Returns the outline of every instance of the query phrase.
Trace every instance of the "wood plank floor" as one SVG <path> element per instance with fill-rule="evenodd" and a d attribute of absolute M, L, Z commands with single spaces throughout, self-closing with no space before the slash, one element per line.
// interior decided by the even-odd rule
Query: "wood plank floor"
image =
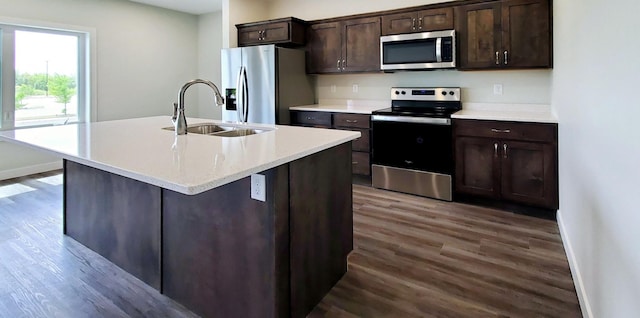
<path fill-rule="evenodd" d="M 354 250 L 349 258 L 349 271 L 313 311 L 309 317 L 581 317 L 580 310 L 556 222 L 462 204 L 443 202 L 354 185 Z M 62 235 L 62 176 L 57 172 L 4 181 L 0 181 L 0 317 L 194 317 L 192 313 L 71 239 Z"/>

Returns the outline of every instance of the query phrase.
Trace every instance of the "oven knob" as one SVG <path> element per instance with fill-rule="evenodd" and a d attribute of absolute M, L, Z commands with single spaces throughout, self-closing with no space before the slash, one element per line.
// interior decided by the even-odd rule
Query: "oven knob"
<path fill-rule="evenodd" d="M 453 93 L 455 92 L 451 91 L 450 90 L 449 95 L 453 96 L 455 94 Z"/>
<path fill-rule="evenodd" d="M 442 91 L 442 95 L 445 96 L 446 96 L 447 92 L 446 91 Z"/>
<path fill-rule="evenodd" d="M 395 94 L 398 95 L 401 93 L 399 91 L 395 91 Z"/>
<path fill-rule="evenodd" d="M 401 93 L 402 95 L 406 95 L 406 91 L 402 91 Z"/>

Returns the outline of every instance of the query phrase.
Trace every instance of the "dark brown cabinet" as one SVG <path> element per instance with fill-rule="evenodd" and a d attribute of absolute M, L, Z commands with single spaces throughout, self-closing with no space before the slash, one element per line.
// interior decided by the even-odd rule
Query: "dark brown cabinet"
<path fill-rule="evenodd" d="M 557 145 L 557 124 L 549 124 L 467 120 L 454 120 L 454 134 L 456 167 L 455 172 L 455 181 L 456 193 L 508 201 L 516 203 L 552 209 L 558 209 Z"/>
<path fill-rule="evenodd" d="M 416 12 L 415 11 L 400 13 L 385 15 L 382 16 L 382 35 L 388 35 L 409 33 L 440 30 L 449 30 L 454 28 L 453 7 L 449 7 L 447 8 L 429 9 Z"/>
<path fill-rule="evenodd" d="M 305 44 L 305 32 L 306 22 L 295 18 L 280 19 L 249 23 L 236 25 L 238 32 L 238 47 L 246 46 L 268 44 L 277 44 L 285 46 L 301 46 Z"/>
<path fill-rule="evenodd" d="M 504 0 L 502 1 L 490 2 L 459 6 L 456 10 L 456 29 L 458 33 L 460 58 L 459 69 L 495 69 L 548 68 L 552 67 L 552 49 L 550 0 Z"/>
<path fill-rule="evenodd" d="M 355 72 L 368 72 L 380 70 L 380 50 L 379 46 L 380 28 L 380 17 L 373 17 L 311 24 L 307 31 L 307 50 L 308 54 L 307 65 L 307 72 L 315 74 L 326 73 Z"/>
<path fill-rule="evenodd" d="M 354 174 L 369 176 L 371 173 L 370 157 L 371 149 L 371 139 L 370 126 L 371 116 L 367 114 L 343 113 L 337 113 L 317 111 L 294 111 L 290 111 L 291 121 L 291 125 L 321 128 L 330 128 L 357 131 L 361 133 L 361 137 L 352 142 L 352 170 Z"/>

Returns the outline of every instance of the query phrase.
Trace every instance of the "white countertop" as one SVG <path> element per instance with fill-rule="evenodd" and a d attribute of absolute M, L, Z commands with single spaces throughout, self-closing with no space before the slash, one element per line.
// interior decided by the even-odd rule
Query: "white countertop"
<path fill-rule="evenodd" d="M 463 119 L 492 120 L 526 122 L 549 123 L 558 123 L 557 118 L 551 110 L 550 105 L 538 104 L 499 104 L 477 103 L 464 103 L 462 110 L 452 114 L 452 118 Z"/>
<path fill-rule="evenodd" d="M 339 112 L 342 113 L 370 114 L 374 111 L 391 107 L 390 101 L 386 100 L 352 100 L 330 99 L 320 100 L 318 104 L 296 106 L 294 107 L 290 107 L 290 110 L 305 111 Z"/>
<path fill-rule="evenodd" d="M 0 131 L 0 139 L 42 150 L 72 161 L 188 195 L 197 194 L 298 159 L 360 137 L 360 132 L 288 126 L 248 124 L 250 126 L 273 130 L 264 133 L 242 137 L 221 137 L 193 134 L 175 136 L 173 131 L 160 129 L 172 126 L 169 116 L 153 117 L 4 131 Z M 216 120 L 187 118 L 189 124 L 208 122 L 227 124 Z"/>

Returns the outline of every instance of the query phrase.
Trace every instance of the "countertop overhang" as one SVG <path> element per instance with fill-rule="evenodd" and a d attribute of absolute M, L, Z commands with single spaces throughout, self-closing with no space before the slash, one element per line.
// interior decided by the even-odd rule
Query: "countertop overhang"
<path fill-rule="evenodd" d="M 174 131 L 161 129 L 172 125 L 169 116 L 151 117 L 14 130 L 0 131 L 0 139 L 38 149 L 72 161 L 188 195 L 197 194 L 327 149 L 360 137 L 360 132 L 275 125 L 247 124 L 252 127 L 260 127 L 272 130 L 263 133 L 242 137 L 223 137 L 193 134 L 176 136 Z M 207 119 L 187 118 L 188 124 L 207 123 L 225 124 L 225 122 Z"/>

